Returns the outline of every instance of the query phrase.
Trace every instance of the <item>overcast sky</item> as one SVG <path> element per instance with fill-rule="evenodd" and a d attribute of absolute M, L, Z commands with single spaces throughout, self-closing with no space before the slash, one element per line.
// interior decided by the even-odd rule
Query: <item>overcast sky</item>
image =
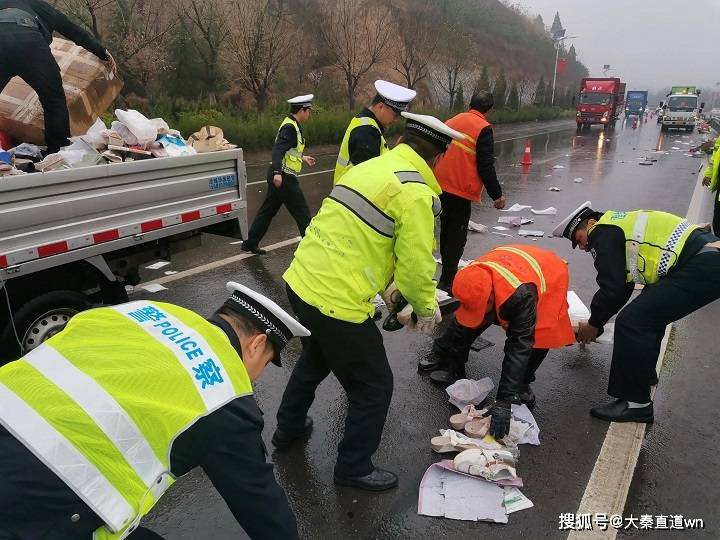
<path fill-rule="evenodd" d="M 616 69 L 607 76 L 617 76 L 628 83 L 627 88 L 655 90 L 674 85 L 695 85 L 700 87 L 708 97 L 720 80 L 720 0 L 513 0 L 526 8 L 531 15 L 541 14 L 547 26 L 551 25 L 556 11 L 558 11 L 567 35 L 578 35 L 574 41 L 580 59 L 589 69 L 591 76 L 602 76 L 602 64 L 609 64 Z"/>

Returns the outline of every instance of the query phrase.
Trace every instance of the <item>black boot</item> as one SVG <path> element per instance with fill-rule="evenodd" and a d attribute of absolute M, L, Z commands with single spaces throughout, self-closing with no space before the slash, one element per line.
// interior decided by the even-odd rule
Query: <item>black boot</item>
<path fill-rule="evenodd" d="M 287 448 L 295 442 L 305 438 L 312 432 L 313 424 L 312 417 L 306 416 L 305 422 L 302 431 L 296 434 L 289 434 L 279 428 L 277 428 L 272 438 L 272 443 L 279 451 Z"/>
<path fill-rule="evenodd" d="M 335 472 L 334 477 L 334 483 L 338 485 L 352 487 L 368 491 L 383 491 L 391 489 L 398 485 L 398 476 L 391 472 L 377 467 L 367 475 L 358 477 L 341 475 Z"/>

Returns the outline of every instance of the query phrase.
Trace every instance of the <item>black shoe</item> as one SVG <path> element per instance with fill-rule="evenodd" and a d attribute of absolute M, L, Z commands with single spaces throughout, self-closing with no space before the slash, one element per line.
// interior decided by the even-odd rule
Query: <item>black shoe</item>
<path fill-rule="evenodd" d="M 465 373 L 454 373 L 450 371 L 444 370 L 439 370 L 431 372 L 429 377 L 432 382 L 437 385 L 444 388 L 453 384 L 458 380 L 466 378 Z"/>
<path fill-rule="evenodd" d="M 305 422 L 302 430 L 300 433 L 293 435 L 288 434 L 279 428 L 277 428 L 272 438 L 272 443 L 276 449 L 282 450 L 290 446 L 295 442 L 305 438 L 312 432 L 313 424 L 312 417 L 306 416 Z"/>
<path fill-rule="evenodd" d="M 629 408 L 626 400 L 619 399 L 602 406 L 591 408 L 590 413 L 593 417 L 612 422 L 625 422 L 652 423 L 654 419 L 653 414 L 653 404 L 640 408 Z"/>
<path fill-rule="evenodd" d="M 348 477 L 334 473 L 334 483 L 338 485 L 353 487 L 369 491 L 385 491 L 394 488 L 398 485 L 398 476 L 391 472 L 377 467 L 370 474 L 359 477 Z"/>
<path fill-rule="evenodd" d="M 658 384 L 659 380 L 657 372 L 654 369 L 653 372 L 650 376 L 649 383 L 650 386 L 655 386 Z"/>
<path fill-rule="evenodd" d="M 524 404 L 530 409 L 534 408 L 536 401 L 536 397 L 529 384 L 524 386 L 519 395 L 522 404 Z"/>
<path fill-rule="evenodd" d="M 432 372 L 438 370 L 446 370 L 448 366 L 446 362 L 443 361 L 433 354 L 426 358 L 423 358 L 418 364 L 418 372 L 425 373 Z"/>
<path fill-rule="evenodd" d="M 257 255 L 263 255 L 267 253 L 268 252 L 264 249 L 260 248 L 256 246 L 251 248 L 247 246 L 245 242 L 244 241 L 242 245 L 241 243 L 241 249 L 244 251 L 253 253 Z"/>
<path fill-rule="evenodd" d="M 451 296 L 452 296 L 452 282 L 448 282 L 443 280 L 439 280 L 436 288 L 444 291 L 447 293 Z"/>

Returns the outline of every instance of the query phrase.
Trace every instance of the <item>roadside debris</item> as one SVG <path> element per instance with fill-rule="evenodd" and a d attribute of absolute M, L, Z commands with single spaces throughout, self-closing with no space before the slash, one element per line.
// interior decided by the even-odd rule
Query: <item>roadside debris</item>
<path fill-rule="evenodd" d="M 539 230 L 533 230 L 521 229 L 517 232 L 519 236 L 528 237 L 542 237 L 544 236 L 544 232 Z"/>
<path fill-rule="evenodd" d="M 523 205 L 516 203 L 511 206 L 511 207 L 501 210 L 501 212 L 515 212 L 520 211 L 531 208 L 531 205 Z"/>
<path fill-rule="evenodd" d="M 574 178 L 573 182 L 574 181 L 576 183 L 581 183 L 583 182 L 583 178 L 579 177 L 578 178 Z"/>
<path fill-rule="evenodd" d="M 560 192 L 561 190 L 561 188 L 554 186 L 552 186 L 547 188 L 547 191 L 556 192 Z"/>
<path fill-rule="evenodd" d="M 480 233 L 487 233 L 488 231 L 488 227 L 484 225 L 470 221 L 468 223 L 468 230 L 473 232 Z"/>
<path fill-rule="evenodd" d="M 532 209 L 531 212 L 536 215 L 555 215 L 557 214 L 557 210 L 556 208 L 551 206 L 551 207 L 546 208 L 541 210 L 538 210 Z"/>

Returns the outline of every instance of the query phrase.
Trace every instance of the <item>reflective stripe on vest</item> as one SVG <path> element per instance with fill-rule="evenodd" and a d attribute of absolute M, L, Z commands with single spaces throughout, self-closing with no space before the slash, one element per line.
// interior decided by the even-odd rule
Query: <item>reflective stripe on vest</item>
<path fill-rule="evenodd" d="M 401 183 L 420 183 L 425 184 L 424 178 L 419 172 L 415 171 L 396 171 L 395 174 L 398 179 Z"/>
<path fill-rule="evenodd" d="M 669 270 L 671 261 L 676 247 L 684 233 L 689 229 L 690 225 L 686 220 L 684 220 L 676 226 L 665 246 L 666 251 L 661 255 L 658 267 L 658 275 L 661 277 L 665 276 Z"/>
<path fill-rule="evenodd" d="M 377 127 L 375 124 L 371 123 L 371 119 L 367 117 L 356 117 L 351 121 L 351 125 L 349 131 L 350 133 L 356 127 L 371 125 Z M 347 167 L 352 164 L 348 153 L 348 157 L 346 158 L 343 157 L 343 148 L 341 148 L 336 161 L 336 166 Z M 359 125 L 352 125 L 353 123 Z"/>
<path fill-rule="evenodd" d="M 540 265 L 534 257 L 522 250 L 509 246 L 501 246 L 494 249 L 496 250 L 509 252 L 517 255 L 523 258 L 530 266 L 539 278 L 541 293 L 545 293 L 547 289 L 546 281 Z"/>
<path fill-rule="evenodd" d="M 361 220 L 378 233 L 389 238 L 393 238 L 395 225 L 395 221 L 383 212 L 361 194 L 354 190 L 344 185 L 337 185 L 331 191 L 329 198 L 341 204 L 350 210 Z"/>
<path fill-rule="evenodd" d="M 489 261 L 480 261 L 475 263 L 476 264 L 483 265 L 493 269 L 501 275 L 511 286 L 515 288 L 519 287 L 522 283 L 513 273 L 503 266 L 495 262 Z"/>
<path fill-rule="evenodd" d="M 305 144 L 301 131 L 297 122 L 293 119 L 286 117 L 283 120 L 278 130 L 278 134 L 283 127 L 288 124 L 292 125 L 296 132 L 296 146 L 287 150 L 283 156 L 281 166 L 283 172 L 296 176 L 301 172 L 303 162 L 302 160 Z M 276 135 L 276 142 L 277 140 L 277 133 Z"/>
<path fill-rule="evenodd" d="M 467 134 L 463 134 L 463 140 L 452 140 L 451 144 L 457 147 L 467 153 L 474 156 L 476 155 L 476 148 L 477 142 L 474 138 Z"/>
<path fill-rule="evenodd" d="M 101 519 L 115 530 L 119 530 L 131 521 L 136 512 L 122 495 L 74 445 L 59 433 L 39 414 L 23 400 L 2 383 L 0 383 L 0 407 L 3 412 L 0 421 L 13 436 L 27 446 L 37 458 L 41 461 L 71 488 Z"/>
<path fill-rule="evenodd" d="M 644 240 L 649 214 L 646 212 L 641 212 L 638 215 L 633 227 L 632 236 L 627 246 L 628 256 L 627 265 L 634 282 L 639 283 L 643 283 L 640 272 L 638 268 L 639 252 L 640 243 Z"/>

